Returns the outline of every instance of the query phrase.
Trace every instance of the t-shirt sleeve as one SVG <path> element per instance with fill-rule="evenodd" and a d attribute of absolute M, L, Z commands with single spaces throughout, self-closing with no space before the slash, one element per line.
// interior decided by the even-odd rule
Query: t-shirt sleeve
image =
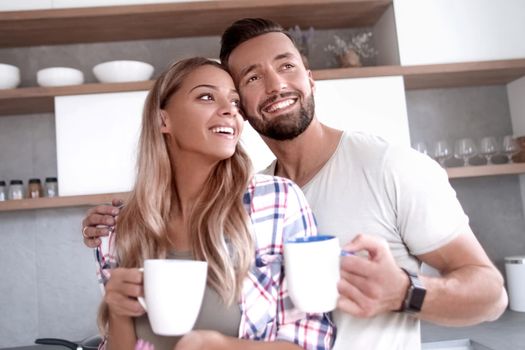
<path fill-rule="evenodd" d="M 456 193 L 450 184 L 445 170 L 436 162 L 427 156 L 410 148 L 392 147 L 386 152 L 384 167 L 384 178 L 386 187 L 396 212 L 397 226 L 403 239 L 412 255 L 418 255 L 426 253 L 445 245 L 460 234 L 472 234 L 469 224 L 469 220 L 457 198 Z"/>

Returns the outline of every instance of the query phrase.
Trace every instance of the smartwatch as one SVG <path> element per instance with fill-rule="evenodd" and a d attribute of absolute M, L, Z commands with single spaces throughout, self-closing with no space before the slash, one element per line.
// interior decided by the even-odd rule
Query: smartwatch
<path fill-rule="evenodd" d="M 420 312 L 423 304 L 426 293 L 426 289 L 416 273 L 409 271 L 405 268 L 401 268 L 406 274 L 409 278 L 410 284 L 408 288 L 406 296 L 402 306 L 399 312 L 416 313 Z"/>

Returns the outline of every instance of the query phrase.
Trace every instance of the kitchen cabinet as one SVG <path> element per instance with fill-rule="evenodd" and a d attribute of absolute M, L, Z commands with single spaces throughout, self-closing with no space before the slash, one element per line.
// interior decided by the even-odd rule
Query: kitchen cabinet
<path fill-rule="evenodd" d="M 501 84 L 507 84 L 525 76 L 525 54 L 518 53 L 504 57 L 472 56 L 471 60 L 463 61 L 439 59 L 435 61 L 410 61 L 403 56 L 408 51 L 402 28 L 391 20 L 385 20 L 385 16 L 393 16 L 392 5 L 396 9 L 409 6 L 402 1 L 380 0 L 296 0 L 285 1 L 271 0 L 261 3 L 241 0 L 231 1 L 203 1 L 187 3 L 156 4 L 72 9 L 0 12 L 0 32 L 10 35 L 0 35 L 0 48 L 27 46 L 127 40 L 172 38 L 190 36 L 219 35 L 226 26 L 236 19 L 247 16 L 269 17 L 279 22 L 285 27 L 296 25 L 303 27 L 313 26 L 317 29 L 330 28 L 357 28 L 379 25 L 383 26 L 378 33 L 395 33 L 396 29 L 387 25 L 397 25 L 397 34 L 400 43 L 398 48 L 401 65 L 392 58 L 379 60 L 382 65 L 371 67 L 314 70 L 314 77 L 321 85 L 326 81 L 341 79 L 350 80 L 380 77 L 401 77 L 405 90 Z M 26 87 L 9 90 L 0 90 L 0 116 L 36 113 L 55 112 L 54 97 L 61 96 L 141 91 L 149 89 L 153 81 L 111 84 L 88 84 L 76 86 L 47 88 L 41 87 Z M 522 173 L 525 169 L 523 164 L 508 164 L 504 165 L 448 169 L 450 178 Z M 60 198 L 43 199 L 33 205 L 0 203 L 0 210 L 31 208 L 69 205 L 85 205 L 98 197 L 77 196 L 64 200 Z M 398 24 L 404 19 L 396 14 Z M 428 6 L 424 14 L 430 14 Z M 513 8 L 520 5 L 514 1 Z M 388 45 L 395 46 L 390 39 Z"/>
<path fill-rule="evenodd" d="M 482 61 L 521 58 L 525 57 L 525 42 L 522 37 L 525 30 L 525 5 L 522 0 L 507 0 L 503 3 L 491 0 L 424 0 L 420 1 L 404 0 L 394 0 L 394 4 L 400 61 L 402 65 L 414 65 L 444 63 Z"/>

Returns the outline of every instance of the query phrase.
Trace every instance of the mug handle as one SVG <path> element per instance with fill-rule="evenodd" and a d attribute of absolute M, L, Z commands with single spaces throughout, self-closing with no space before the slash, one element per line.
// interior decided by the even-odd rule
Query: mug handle
<path fill-rule="evenodd" d="M 137 299 L 139 303 L 144 309 L 147 313 L 147 307 L 146 302 L 144 298 L 145 297 L 140 296 L 138 297 L 137 298 Z M 139 271 L 143 273 L 144 273 L 144 268 L 139 268 Z"/>

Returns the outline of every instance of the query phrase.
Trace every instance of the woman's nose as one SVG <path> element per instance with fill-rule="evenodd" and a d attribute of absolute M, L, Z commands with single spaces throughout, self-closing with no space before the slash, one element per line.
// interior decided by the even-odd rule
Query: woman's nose
<path fill-rule="evenodd" d="M 235 116 L 238 112 L 238 107 L 235 105 L 230 101 L 222 101 L 219 111 L 220 116 L 231 117 Z"/>

